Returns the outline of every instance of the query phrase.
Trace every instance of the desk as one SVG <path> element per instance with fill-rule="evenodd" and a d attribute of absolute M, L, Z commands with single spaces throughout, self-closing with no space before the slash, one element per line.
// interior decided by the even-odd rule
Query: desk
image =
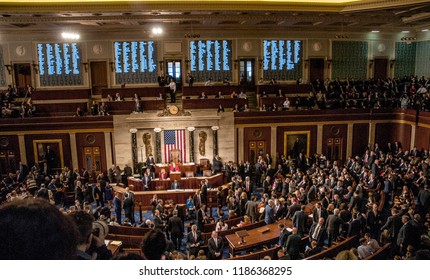
<path fill-rule="evenodd" d="M 192 163 L 186 163 L 182 164 L 179 164 L 177 165 L 179 168 L 183 176 L 188 171 L 192 171 L 194 175 L 195 174 L 197 173 L 199 167 L 196 164 Z M 168 164 L 155 164 L 155 172 L 157 177 L 160 172 L 161 172 L 161 169 L 165 169 L 166 172 L 169 173 L 170 167 Z"/>
<path fill-rule="evenodd" d="M 269 245 L 275 244 L 279 239 L 280 231 L 278 227 L 278 222 L 273 224 L 265 225 L 265 226 L 254 229 L 248 231 L 249 236 L 245 238 L 245 244 L 239 244 L 241 238 L 236 235 L 236 233 L 224 236 L 229 244 L 229 250 L 233 257 L 236 256 L 237 252 L 248 250 L 252 249 L 258 246 Z M 260 232 L 265 228 L 270 230 L 264 233 Z"/>
<path fill-rule="evenodd" d="M 216 109 L 221 105 L 225 108 L 234 108 L 234 107 L 237 103 L 240 109 L 241 108 L 246 104 L 248 104 L 248 99 L 237 98 L 233 98 L 227 97 L 223 99 L 182 99 L 183 108 L 186 109 Z"/>
<path fill-rule="evenodd" d="M 209 177 L 181 177 L 179 181 L 182 189 L 191 189 L 195 190 L 200 188 L 200 182 L 205 179 L 208 179 L 209 184 L 210 184 L 215 188 L 223 184 L 223 175 L 224 174 L 220 173 Z M 152 180 L 150 190 L 152 191 L 169 190 L 173 181 L 169 179 L 162 179 L 156 178 Z M 141 179 L 136 178 L 132 177 L 127 177 L 128 185 L 134 185 L 130 189 L 133 191 L 143 191 L 142 186 Z"/>

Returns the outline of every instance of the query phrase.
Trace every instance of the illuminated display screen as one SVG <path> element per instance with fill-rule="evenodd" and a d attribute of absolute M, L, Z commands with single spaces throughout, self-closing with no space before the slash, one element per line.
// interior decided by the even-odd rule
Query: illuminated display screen
<path fill-rule="evenodd" d="M 80 47 L 78 43 L 38 43 L 37 47 L 39 63 L 39 76 L 48 76 L 81 75 L 81 62 Z"/>
<path fill-rule="evenodd" d="M 157 50 L 155 41 L 128 41 L 126 42 L 114 42 L 115 68 L 116 73 L 156 73 L 157 69 Z"/>
<path fill-rule="evenodd" d="M 299 40 L 263 40 L 263 73 L 266 78 L 275 78 L 288 80 L 289 79 L 296 79 L 302 76 L 303 41 Z"/>

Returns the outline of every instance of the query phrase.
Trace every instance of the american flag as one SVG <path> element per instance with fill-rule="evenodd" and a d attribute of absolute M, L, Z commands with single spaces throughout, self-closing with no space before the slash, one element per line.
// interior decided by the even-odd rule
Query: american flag
<path fill-rule="evenodd" d="M 185 130 L 165 130 L 164 133 L 164 161 L 168 164 L 171 160 L 171 150 L 176 149 L 180 150 L 179 151 L 179 159 L 182 163 L 186 162 L 186 153 L 185 134 Z"/>

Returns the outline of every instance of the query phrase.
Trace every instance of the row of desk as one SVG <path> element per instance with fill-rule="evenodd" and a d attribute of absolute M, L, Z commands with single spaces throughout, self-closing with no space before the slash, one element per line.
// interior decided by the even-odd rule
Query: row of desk
<path fill-rule="evenodd" d="M 158 178 L 152 179 L 151 184 L 149 191 L 165 191 L 171 189 L 171 185 L 175 179 L 180 183 L 181 190 L 188 189 L 192 189 L 195 193 L 195 190 L 200 188 L 201 181 L 207 179 L 209 184 L 214 188 L 223 185 L 223 174 L 221 173 L 208 177 L 181 177 L 181 172 L 171 172 L 169 178 L 165 179 L 160 179 Z M 142 180 L 138 178 L 127 177 L 128 185 L 132 191 L 143 191 Z"/>
<path fill-rule="evenodd" d="M 217 99 L 213 98 L 209 99 L 182 99 L 182 105 L 184 109 L 215 109 L 219 107 L 220 104 L 223 108 L 233 108 L 236 104 L 241 108 L 246 104 L 248 104 L 248 99 L 238 98 L 233 98 L 227 97 L 229 98 Z"/>

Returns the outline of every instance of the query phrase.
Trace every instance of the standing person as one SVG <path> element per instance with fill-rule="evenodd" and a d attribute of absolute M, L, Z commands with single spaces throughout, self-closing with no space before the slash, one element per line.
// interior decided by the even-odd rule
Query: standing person
<path fill-rule="evenodd" d="M 190 255 L 192 255 L 196 256 L 200 248 L 203 244 L 202 238 L 201 236 L 201 232 L 197 231 L 197 227 L 194 223 L 191 228 L 191 232 L 188 233 L 187 238 L 187 247 Z"/>
<path fill-rule="evenodd" d="M 118 192 L 115 193 L 114 202 L 113 200 L 114 207 L 116 218 L 117 223 L 120 224 L 122 219 L 121 214 L 122 209 L 121 200 Z"/>
<path fill-rule="evenodd" d="M 131 205 L 129 206 L 131 213 L 129 218 L 132 224 L 134 224 L 135 223 L 134 212 L 135 199 L 134 198 L 134 193 L 130 191 L 129 187 L 128 186 L 125 190 L 125 194 L 129 197 L 131 201 Z"/>
<path fill-rule="evenodd" d="M 221 237 L 218 237 L 218 232 L 216 231 L 212 231 L 212 233 L 211 237 L 208 241 L 209 259 L 213 260 L 222 259 L 223 246 L 223 242 Z"/>
<path fill-rule="evenodd" d="M 187 75 L 186 81 L 190 87 L 193 86 L 194 78 L 189 72 Z"/>
<path fill-rule="evenodd" d="M 124 210 L 125 218 L 129 220 L 133 225 L 133 218 L 134 214 L 133 207 L 133 201 L 131 197 L 128 193 L 124 193 L 124 198 L 122 202 L 122 207 Z"/>
<path fill-rule="evenodd" d="M 170 80 L 170 83 L 168 85 L 170 91 L 170 95 L 171 99 L 170 103 L 175 103 L 176 101 L 176 84 L 172 77 Z"/>
<path fill-rule="evenodd" d="M 171 235 L 171 239 L 175 247 L 175 249 L 179 251 L 181 248 L 184 229 L 184 224 L 182 220 L 178 216 L 178 212 L 179 211 L 175 210 L 173 212 L 173 216 L 169 218 L 168 223 L 168 231 L 169 231 Z"/>

